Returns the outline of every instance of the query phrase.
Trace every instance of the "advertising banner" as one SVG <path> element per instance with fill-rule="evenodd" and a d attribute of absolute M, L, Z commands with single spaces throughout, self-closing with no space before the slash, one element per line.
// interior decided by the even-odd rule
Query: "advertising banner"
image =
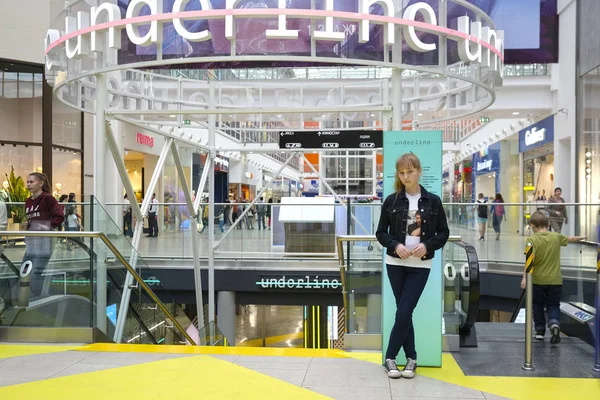
<path fill-rule="evenodd" d="M 442 193 L 442 160 L 443 156 L 441 131 L 386 131 L 383 136 L 384 142 L 383 152 L 384 156 L 384 198 L 394 192 L 395 163 L 398 157 L 405 153 L 413 152 L 420 159 L 423 171 L 420 183 L 429 191 L 441 197 Z M 427 285 L 413 314 L 413 321 L 419 366 L 441 367 L 442 357 L 442 253 L 438 250 L 434 258 Z M 396 302 L 387 275 L 385 262 L 383 262 L 382 285 L 382 312 L 383 356 L 388 345 L 389 336 L 394 323 L 396 308 Z M 396 359 L 400 364 L 405 362 L 403 349 Z"/>

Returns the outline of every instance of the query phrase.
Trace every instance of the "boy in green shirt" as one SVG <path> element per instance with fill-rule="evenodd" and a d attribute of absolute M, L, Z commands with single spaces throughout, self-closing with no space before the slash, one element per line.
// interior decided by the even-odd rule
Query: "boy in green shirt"
<path fill-rule="evenodd" d="M 534 234 L 528 238 L 528 245 L 533 247 L 533 270 L 532 274 L 533 282 L 533 316 L 535 328 L 535 339 L 544 341 L 546 326 L 545 308 L 548 314 L 548 324 L 551 334 L 550 343 L 557 344 L 561 341 L 559 321 L 560 311 L 560 301 L 562 290 L 562 275 L 560 265 L 560 246 L 566 246 L 570 243 L 578 242 L 585 239 L 585 237 L 568 237 L 556 232 L 548 232 L 549 222 L 548 218 L 544 213 L 537 211 L 532 214 L 529 224 Z M 526 289 L 526 269 L 521 284 L 522 289 Z"/>

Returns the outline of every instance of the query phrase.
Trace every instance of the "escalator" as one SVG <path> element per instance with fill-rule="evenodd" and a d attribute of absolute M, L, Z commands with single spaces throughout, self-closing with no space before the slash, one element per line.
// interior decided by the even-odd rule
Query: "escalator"
<path fill-rule="evenodd" d="M 478 308 L 472 312 L 479 315 L 474 326 L 477 333 L 476 348 L 463 348 L 453 356 L 466 375 L 489 376 L 512 376 L 574 378 L 589 378 L 598 377 L 598 373 L 593 370 L 596 357 L 596 308 L 590 306 L 597 297 L 597 269 L 563 267 L 563 291 L 560 322 L 563 336 L 560 344 L 550 344 L 548 331 L 543 341 L 533 341 L 531 349 L 534 370 L 525 372 L 522 368 L 525 363 L 525 293 L 519 287 L 524 265 L 516 263 L 511 265 L 497 261 L 488 264 L 479 271 L 480 285 L 480 300 Z M 491 313 L 497 316 L 495 321 L 490 320 Z M 502 314 L 508 316 L 503 322 Z"/>
<path fill-rule="evenodd" d="M 382 290 L 382 249 L 375 236 L 350 236 L 338 236 L 338 257 L 341 261 L 345 317 L 344 348 L 348 350 L 381 350 L 382 336 L 381 296 Z M 479 265 L 476 252 L 473 246 L 461 241 L 460 237 L 451 237 L 443 251 L 442 260 L 444 288 L 443 302 L 442 347 L 443 351 L 459 351 L 460 347 L 472 347 L 477 345 L 477 338 L 475 323 L 477 319 L 479 303 Z"/>
<path fill-rule="evenodd" d="M 104 234 L 93 234 L 89 232 L 47 232 L 54 242 L 54 249 L 43 274 L 42 294 L 36 298 L 29 298 L 31 293 L 26 283 L 27 279 L 20 277 L 25 249 L 24 242 L 13 241 L 15 245 L 4 249 L 0 261 L 0 341 L 55 342 L 110 342 L 119 339 L 115 334 L 123 293 L 128 288 L 131 294 L 126 310 L 120 343 L 174 344 L 195 343 L 185 331 L 193 324 L 170 294 L 152 274 L 145 263 L 102 207 L 93 202 L 81 206 L 88 217 L 86 225 Z M 135 278 L 129 288 L 124 287 L 128 272 Z M 136 257 L 136 272 L 128 263 Z M 9 239 L 15 234 L 6 232 Z M 63 235 L 71 235 L 67 240 Z"/>

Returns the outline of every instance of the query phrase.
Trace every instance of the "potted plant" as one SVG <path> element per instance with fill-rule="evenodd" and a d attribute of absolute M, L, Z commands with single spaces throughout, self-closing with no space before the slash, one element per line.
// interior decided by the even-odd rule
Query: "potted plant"
<path fill-rule="evenodd" d="M 30 195 L 21 176 L 16 176 L 14 172 L 14 168 L 11 164 L 11 172 L 9 177 L 6 173 L 5 175 L 8 183 L 7 193 L 8 191 L 8 201 L 15 203 L 24 203 Z M 12 218 L 12 226 L 9 224 L 8 230 L 21 230 L 20 225 L 25 219 L 25 205 L 13 205 L 10 206 L 10 215 Z"/>

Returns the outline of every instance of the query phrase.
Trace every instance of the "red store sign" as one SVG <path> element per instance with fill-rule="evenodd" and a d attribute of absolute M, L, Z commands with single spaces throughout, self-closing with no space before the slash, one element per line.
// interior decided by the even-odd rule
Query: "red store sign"
<path fill-rule="evenodd" d="M 139 144 L 147 146 L 152 148 L 154 145 L 154 138 L 150 136 L 142 134 L 143 133 L 137 133 L 136 136 L 136 142 Z"/>

